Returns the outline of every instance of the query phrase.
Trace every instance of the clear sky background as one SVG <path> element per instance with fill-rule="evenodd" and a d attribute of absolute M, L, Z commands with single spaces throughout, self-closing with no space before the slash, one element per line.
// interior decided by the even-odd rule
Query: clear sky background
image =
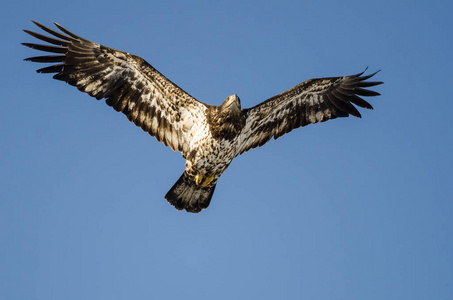
<path fill-rule="evenodd" d="M 0 298 L 5 299 L 322 299 L 453 299 L 452 111 L 453 27 L 451 1 L 224 1 L 80 1 L 10 1 L 2 6 L 1 17 L 2 44 L 0 132 Z M 250 107 L 309 78 L 355 74 L 369 66 L 369 72 L 383 69 L 375 78 L 386 83 L 376 88 L 383 96 L 369 99 L 375 110 L 361 110 L 363 118 L 345 118 L 305 127 L 238 157 L 220 179 L 210 207 L 198 214 L 176 211 L 163 197 L 185 168 L 182 157 L 137 128 L 122 115 L 68 85 L 35 72 L 39 65 L 21 60 L 38 53 L 19 44 L 35 40 L 20 30 L 36 29 L 31 18 L 51 27 L 54 20 L 85 38 L 141 56 L 194 97 L 217 106 L 230 94 L 239 94 L 243 107 Z"/>

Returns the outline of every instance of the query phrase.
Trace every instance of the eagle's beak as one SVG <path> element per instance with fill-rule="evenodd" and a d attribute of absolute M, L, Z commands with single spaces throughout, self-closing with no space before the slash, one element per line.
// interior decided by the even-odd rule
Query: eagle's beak
<path fill-rule="evenodd" d="M 227 97 L 222 105 L 225 108 L 231 109 L 233 108 L 241 110 L 240 98 L 235 94 Z"/>
<path fill-rule="evenodd" d="M 235 94 L 230 97 L 233 97 L 234 101 L 240 106 L 240 98 Z"/>

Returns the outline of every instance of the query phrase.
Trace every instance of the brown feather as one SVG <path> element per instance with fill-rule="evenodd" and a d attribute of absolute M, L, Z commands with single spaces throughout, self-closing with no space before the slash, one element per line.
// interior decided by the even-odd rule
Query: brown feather
<path fill-rule="evenodd" d="M 49 55 L 47 56 L 42 56 L 30 57 L 23 60 L 28 61 L 30 61 L 40 63 L 45 63 L 64 62 L 65 60 L 65 55 Z"/>
<path fill-rule="evenodd" d="M 377 72 L 364 76 L 363 72 L 350 76 L 310 79 L 249 109 L 244 109 L 243 114 L 246 118 L 246 125 L 247 131 L 243 131 L 238 138 L 237 155 L 256 147 L 264 144 L 273 136 L 277 138 L 299 127 L 318 122 L 322 122 L 340 117 L 351 115 L 361 118 L 361 114 L 353 104 L 363 108 L 372 109 L 370 104 L 358 96 L 379 96 L 377 92 L 361 88 L 382 84 L 382 82 L 363 82 L 376 74 Z M 284 119 L 287 123 L 282 123 Z"/>

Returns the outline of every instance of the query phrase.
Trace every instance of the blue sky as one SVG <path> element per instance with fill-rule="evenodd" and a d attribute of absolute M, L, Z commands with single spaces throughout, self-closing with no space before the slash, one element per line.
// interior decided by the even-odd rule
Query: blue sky
<path fill-rule="evenodd" d="M 0 75 L 3 104 L 0 115 L 0 294 L 3 299 L 412 299 L 453 299 L 452 149 L 452 38 L 451 1 L 434 1 L 248 1 L 236 1 L 137 1 L 133 3 L 104 1 L 16 1 L 5 5 L 1 13 L 2 38 Z M 34 40 L 20 30 L 36 28 L 31 19 L 50 26 L 54 20 L 85 38 L 141 56 L 197 99 L 219 105 L 229 94 L 239 94 L 243 107 L 250 107 L 312 77 L 336 76 L 383 69 L 375 78 L 386 83 L 376 88 L 383 96 L 371 99 L 374 111 L 361 111 L 363 119 L 347 118 L 305 127 L 238 157 L 220 179 L 210 207 L 198 215 L 176 211 L 163 197 L 184 170 L 183 158 L 138 129 L 123 116 L 68 85 L 34 72 L 38 65 L 21 61 L 37 53 L 20 45 Z"/>

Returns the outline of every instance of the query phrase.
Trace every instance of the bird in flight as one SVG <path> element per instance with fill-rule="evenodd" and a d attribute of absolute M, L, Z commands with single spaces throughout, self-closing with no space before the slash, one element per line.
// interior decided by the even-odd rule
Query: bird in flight
<path fill-rule="evenodd" d="M 218 179 L 235 157 L 251 149 L 264 145 L 272 138 L 276 139 L 296 128 L 341 117 L 353 116 L 362 117 L 355 106 L 372 109 L 371 105 L 359 96 L 377 96 L 381 94 L 365 88 L 383 84 L 379 81 L 366 81 L 377 73 L 366 75 L 362 73 L 346 76 L 310 79 L 251 108 L 242 109 L 240 98 L 235 94 L 227 97 L 219 107 L 204 103 L 194 98 L 164 76 L 144 60 L 138 56 L 101 45 L 78 36 L 54 22 L 61 33 L 36 22 L 32 22 L 51 36 L 24 30 L 28 34 L 48 44 L 22 43 L 27 47 L 48 53 L 43 56 L 30 57 L 24 60 L 40 63 L 53 63 L 36 71 L 40 73 L 55 73 L 53 78 L 64 81 L 98 100 L 105 99 L 107 105 L 127 116 L 128 120 L 175 151 L 180 151 L 186 161 L 184 172 L 164 197 L 177 209 L 197 213 L 209 206 Z"/>

